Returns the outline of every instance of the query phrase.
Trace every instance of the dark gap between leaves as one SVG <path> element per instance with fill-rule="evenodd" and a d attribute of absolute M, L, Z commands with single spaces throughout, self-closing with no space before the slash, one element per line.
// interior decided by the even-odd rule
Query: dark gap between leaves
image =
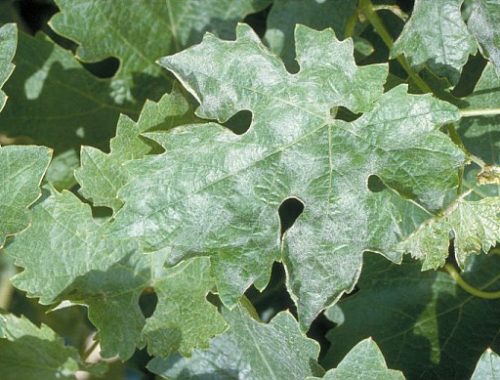
<path fill-rule="evenodd" d="M 256 13 L 251 14 L 245 17 L 242 22 L 250 25 L 260 38 L 262 39 L 266 31 L 266 27 L 267 19 L 269 13 L 272 6 L 273 5 L 269 5 L 269 6 L 262 10 Z"/>
<path fill-rule="evenodd" d="M 335 327 L 335 323 L 334 323 L 327 318 L 323 312 L 313 321 L 306 335 L 310 338 L 316 340 L 320 344 L 320 348 L 319 361 L 321 361 L 323 357 L 328 351 L 330 347 L 331 343 L 326 337 L 328 332 Z"/>
<path fill-rule="evenodd" d="M 261 292 L 252 286 L 247 290 L 245 294 L 252 303 L 263 322 L 269 322 L 278 312 L 285 310 L 289 310 L 297 319 L 296 307 L 286 288 L 285 281 L 285 271 L 283 265 L 280 263 L 274 262 L 272 269 L 271 279 L 267 287 Z"/>

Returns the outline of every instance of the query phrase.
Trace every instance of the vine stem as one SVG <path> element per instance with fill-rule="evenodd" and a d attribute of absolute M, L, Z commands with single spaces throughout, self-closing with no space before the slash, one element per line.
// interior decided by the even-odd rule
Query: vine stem
<path fill-rule="evenodd" d="M 388 48 L 392 49 L 394 42 L 388 31 L 380 18 L 374 9 L 371 0 L 360 0 L 359 7 L 361 11 L 379 35 Z M 425 82 L 411 67 L 404 55 L 398 55 L 396 58 L 409 76 L 424 93 L 432 93 L 432 90 Z"/>
<path fill-rule="evenodd" d="M 500 299 L 500 291 L 496 291 L 492 292 L 483 291 L 474 287 L 469 284 L 462 278 L 458 272 L 452 265 L 447 263 L 444 268 L 448 273 L 463 290 L 467 292 L 476 297 L 480 298 L 493 300 L 494 299 Z"/>
<path fill-rule="evenodd" d="M 486 116 L 491 116 L 500 115 L 500 108 L 495 108 L 491 109 L 470 109 L 460 110 L 460 113 L 461 117 L 465 117 Z"/>

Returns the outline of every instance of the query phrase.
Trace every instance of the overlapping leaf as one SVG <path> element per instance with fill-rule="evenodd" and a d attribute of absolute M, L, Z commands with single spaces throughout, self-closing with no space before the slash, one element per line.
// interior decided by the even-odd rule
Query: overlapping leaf
<path fill-rule="evenodd" d="M 0 89 L 6 81 L 11 74 L 14 67 L 12 63 L 13 58 L 16 50 L 17 40 L 17 27 L 13 24 L 8 24 L 0 28 Z M 6 96 L 4 92 L 0 90 L 0 112 L 3 108 L 6 100 Z"/>
<path fill-rule="evenodd" d="M 20 231 L 28 226 L 30 218 L 26 209 L 40 196 L 39 187 L 42 177 L 47 169 L 51 156 L 50 150 L 44 147 L 13 147 L 0 147 L 0 248 L 4 243 L 6 237 Z M 16 48 L 17 30 L 14 24 L 8 24 L 0 28 L 0 88 L 4 84 L 14 68 L 12 61 Z M 0 112 L 5 104 L 6 97 L 4 93 L 0 90 Z"/>
<path fill-rule="evenodd" d="M 27 227 L 30 221 L 30 217 L 27 209 L 40 195 L 40 183 L 50 161 L 52 153 L 48 148 L 37 146 L 28 147 L 26 146 L 9 146 L 5 147 L 0 147 L 0 247 L 3 246 L 6 237 L 22 230 Z"/>
<path fill-rule="evenodd" d="M 404 380 L 403 374 L 399 371 L 388 369 L 385 362 L 383 355 L 374 341 L 368 338 L 356 344 L 342 360 L 336 368 L 328 371 L 323 378 L 325 380 L 354 380 L 363 378 L 377 380 Z M 311 380 L 314 378 L 308 378 Z"/>
<path fill-rule="evenodd" d="M 85 0 L 76 2 L 72 0 L 56 0 L 61 12 L 55 15 L 50 23 L 54 30 L 80 44 L 76 54 L 84 61 L 93 62 L 114 56 L 120 60 L 120 67 L 112 81 L 113 88 L 130 100 L 134 99 L 157 98 L 163 94 L 170 85 L 171 79 L 156 63 L 157 58 L 170 54 L 199 41 L 206 31 L 211 31 L 224 37 L 232 37 L 236 23 L 248 14 L 256 12 L 269 4 L 270 0 L 245 0 L 236 2 L 231 0 L 185 0 L 181 2 L 173 0 L 141 0 L 129 2 L 104 2 L 97 0 Z"/>
<path fill-rule="evenodd" d="M 238 136 L 215 124 L 178 128 L 163 134 L 148 134 L 166 149 L 167 153 L 127 163 L 130 181 L 118 194 L 126 205 L 116 214 L 115 233 L 136 238 L 142 245 L 142 250 L 169 249 L 168 260 L 173 263 L 193 255 L 210 255 L 219 293 L 225 305 L 233 305 L 253 281 L 261 288 L 266 284 L 272 262 L 284 258 L 289 276 L 289 287 L 298 304 L 304 329 L 321 309 L 335 301 L 343 292 L 352 289 L 360 270 L 363 250 L 370 248 L 382 252 L 412 230 L 429 215 L 424 209 L 435 211 L 447 204 L 446 193 L 457 185 L 456 169 L 463 161 L 463 155 L 437 128 L 440 124 L 456 119 L 459 115 L 454 107 L 426 96 L 409 96 L 404 87 L 399 87 L 381 97 L 381 87 L 386 75 L 385 66 L 376 65 L 358 68 L 352 59 L 352 41 L 338 42 L 331 30 L 317 32 L 305 27 L 297 27 L 296 34 L 297 56 L 302 69 L 295 75 L 289 74 L 278 60 L 266 50 L 249 27 L 239 25 L 236 42 L 225 42 L 208 35 L 201 44 L 162 61 L 178 77 L 200 102 L 197 114 L 202 117 L 224 121 L 239 111 L 247 109 L 253 112 L 252 126 L 244 135 Z M 284 257 L 280 252 L 278 206 L 288 197 L 297 197 L 306 204 L 304 212 L 284 239 Z M 341 105 L 358 112 L 372 110 L 351 124 L 330 119 L 330 108 Z M 377 175 L 393 190 L 413 200 L 406 200 L 392 191 L 373 193 L 366 187 L 370 175 Z"/>
<path fill-rule="evenodd" d="M 471 3 L 470 15 L 467 21 L 468 28 L 478 41 L 485 53 L 484 56 L 488 58 L 492 62 L 496 69 L 497 75 L 500 76 L 500 28 L 498 27 L 500 24 L 500 0 L 473 0 Z"/>
<path fill-rule="evenodd" d="M 415 258 L 423 259 L 423 270 L 430 269 L 436 269 L 444 264 L 448 254 L 449 238 L 453 239 L 453 244 L 455 257 L 460 266 L 463 267 L 466 259 L 470 254 L 478 254 L 482 251 L 487 252 L 500 240 L 500 197 L 490 197 L 477 201 L 459 200 L 441 215 L 435 217 L 422 224 L 417 230 L 397 246 L 406 253 L 411 253 Z"/>
<path fill-rule="evenodd" d="M 109 80 L 98 79 L 83 68 L 74 58 L 72 54 L 40 35 L 36 39 L 20 32 L 18 48 L 15 59 L 16 69 L 4 88 L 9 97 L 9 101 L 0 116 L 0 133 L 20 143 L 35 143 L 52 147 L 57 154 L 66 153 L 59 164 L 61 174 L 54 172 L 49 174 L 51 181 L 61 185 L 72 184 L 72 170 L 78 163 L 76 151 L 81 144 L 86 144 L 106 148 L 107 141 L 112 135 L 120 112 L 135 116 L 137 106 L 129 103 L 112 91 Z"/>
<path fill-rule="evenodd" d="M 313 0 L 275 0 L 267 19 L 267 27 L 265 36 L 265 40 L 271 50 L 282 58 L 287 67 L 294 69 L 298 68 L 295 58 L 294 31 L 295 25 L 302 24 L 310 27 L 314 29 L 321 30 L 329 27 L 333 28 L 339 39 L 343 39 L 346 25 L 350 17 L 352 17 L 356 9 L 356 1 L 330 0 L 323 1 Z"/>
<path fill-rule="evenodd" d="M 442 0 L 436 1 L 416 0 L 411 17 L 405 25 L 391 52 L 392 56 L 404 54 L 412 65 L 421 68 L 425 65 L 438 75 L 447 78 L 451 84 L 457 84 L 462 68 L 467 61 L 469 55 L 476 52 L 477 46 L 473 36 L 469 33 L 467 27 L 463 21 L 460 8 L 464 0 Z"/>
<path fill-rule="evenodd" d="M 479 360 L 471 378 L 471 380 L 497 380 L 500 376 L 500 357 L 496 353 L 489 349 L 488 348 L 483 354 Z"/>
<path fill-rule="evenodd" d="M 81 154 L 81 167 L 75 172 L 75 176 L 81 186 L 81 193 L 96 206 L 107 206 L 116 210 L 121 206 L 121 202 L 118 198 L 118 191 L 126 182 L 127 174 L 122 165 L 129 160 L 141 158 L 152 150 L 151 144 L 140 137 L 141 133 L 150 130 L 167 130 L 178 125 L 190 123 L 196 120 L 190 104 L 180 92 L 176 90 L 166 95 L 157 103 L 147 101 L 138 121 L 135 122 L 125 115 L 121 116 L 118 122 L 116 136 L 110 141 L 111 152 L 107 154 L 95 148 L 87 146 L 82 147 Z"/>
<path fill-rule="evenodd" d="M 321 375 L 323 371 L 316 361 L 319 353 L 319 345 L 302 334 L 296 321 L 290 313 L 282 312 L 273 318 L 269 324 L 260 323 L 250 317 L 249 313 L 240 304 L 231 312 L 225 310 L 223 314 L 230 326 L 227 332 L 213 339 L 208 350 L 195 350 L 190 358 L 184 358 L 178 355 L 173 355 L 166 359 L 154 358 L 148 366 L 150 370 L 168 379 L 251 379 L 260 380 L 290 378 L 301 379 L 314 375 Z"/>
<path fill-rule="evenodd" d="M 75 379 L 75 372 L 83 368 L 77 350 L 64 344 L 63 339 L 59 337 L 48 327 L 43 325 L 39 328 L 23 317 L 19 318 L 11 314 L 0 314 L 0 360 L 1 376 L 3 380 L 16 380 L 20 379 L 27 380 L 52 379 Z"/>
<path fill-rule="evenodd" d="M 210 277 L 208 258 L 199 258 L 170 269 L 163 269 L 164 256 L 162 252 L 149 255 L 135 255 L 136 247 L 130 239 L 111 238 L 106 224 L 100 224 L 93 220 L 89 206 L 80 202 L 71 192 L 58 193 L 54 191 L 47 199 L 34 207 L 32 227 L 20 234 L 7 249 L 7 253 L 14 258 L 16 264 L 27 269 L 12 280 L 14 284 L 32 296 L 40 297 L 40 304 L 50 304 L 64 299 L 89 306 L 89 318 L 98 329 L 103 355 L 109 357 L 117 354 L 125 360 L 133 354 L 135 347 L 148 342 L 150 351 L 166 355 L 175 349 L 187 354 L 192 347 L 206 346 L 209 338 L 223 331 L 225 327 L 215 308 L 204 298 L 214 285 Z M 138 303 L 142 291 L 153 286 L 159 295 L 157 310 L 146 322 Z"/>
<path fill-rule="evenodd" d="M 394 265 L 371 254 L 365 257 L 364 270 L 358 283 L 359 292 L 338 304 L 343 314 L 343 321 L 327 335 L 332 345 L 323 364 L 328 367 L 335 365 L 356 342 L 370 335 L 378 343 L 390 368 L 400 369 L 409 378 L 439 379 L 444 378 L 466 378 L 471 374 L 478 359 L 486 348 L 499 349 L 498 323 L 500 316 L 500 300 L 481 299 L 461 290 L 447 273 L 430 271 L 420 273 L 420 263 L 412 262 Z M 498 290 L 500 259 L 498 255 L 471 256 L 463 275 L 467 282 L 482 290 Z"/>

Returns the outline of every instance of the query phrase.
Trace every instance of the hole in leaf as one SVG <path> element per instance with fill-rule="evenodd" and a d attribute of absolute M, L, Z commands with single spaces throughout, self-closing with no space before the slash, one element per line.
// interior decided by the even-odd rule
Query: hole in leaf
<path fill-rule="evenodd" d="M 248 110 L 243 110 L 238 112 L 234 115 L 228 120 L 224 123 L 222 125 L 229 129 L 234 133 L 238 135 L 244 134 L 249 128 L 251 124 L 252 120 L 252 112 Z"/>
<path fill-rule="evenodd" d="M 335 113 L 335 118 L 341 120 L 348 122 L 351 122 L 357 119 L 362 115 L 360 114 L 356 114 L 352 112 L 348 109 L 344 107 L 340 106 L 332 113 Z"/>
<path fill-rule="evenodd" d="M 82 63 L 83 66 L 90 72 L 96 76 L 100 78 L 110 78 L 114 76 L 118 70 L 120 63 L 118 59 L 114 57 L 110 57 L 98 62 L 88 63 Z"/>
<path fill-rule="evenodd" d="M 370 175 L 368 179 L 368 188 L 371 192 L 375 193 L 383 191 L 386 187 L 385 185 L 377 175 Z"/>
<path fill-rule="evenodd" d="M 296 197 L 291 197 L 284 200 L 281 204 L 278 210 L 279 215 L 280 219 L 281 231 L 281 236 L 291 227 L 304 210 L 304 203 Z"/>
<path fill-rule="evenodd" d="M 139 305 L 142 312 L 145 318 L 149 318 L 154 312 L 157 306 L 158 298 L 153 288 L 148 286 L 142 293 L 139 299 Z"/>
<path fill-rule="evenodd" d="M 112 216 L 114 214 L 113 213 L 112 209 L 107 207 L 101 206 L 92 206 L 92 216 L 95 218 L 108 218 Z"/>

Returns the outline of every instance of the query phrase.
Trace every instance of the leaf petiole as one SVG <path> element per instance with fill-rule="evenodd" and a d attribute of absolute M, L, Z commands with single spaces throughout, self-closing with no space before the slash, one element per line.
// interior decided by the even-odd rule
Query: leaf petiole
<path fill-rule="evenodd" d="M 359 9 L 365 16 L 386 45 L 391 50 L 394 42 L 394 41 L 380 18 L 377 14 L 373 7 L 373 5 L 370 0 L 360 0 L 359 5 Z M 425 82 L 411 67 L 408 61 L 403 55 L 396 56 L 396 58 L 409 76 L 424 93 L 432 93 L 432 90 Z"/>
<path fill-rule="evenodd" d="M 444 268 L 448 273 L 463 290 L 467 292 L 476 297 L 486 299 L 500 299 L 500 291 L 489 292 L 478 289 L 474 287 L 469 284 L 462 278 L 458 272 L 451 264 L 447 263 Z"/>

